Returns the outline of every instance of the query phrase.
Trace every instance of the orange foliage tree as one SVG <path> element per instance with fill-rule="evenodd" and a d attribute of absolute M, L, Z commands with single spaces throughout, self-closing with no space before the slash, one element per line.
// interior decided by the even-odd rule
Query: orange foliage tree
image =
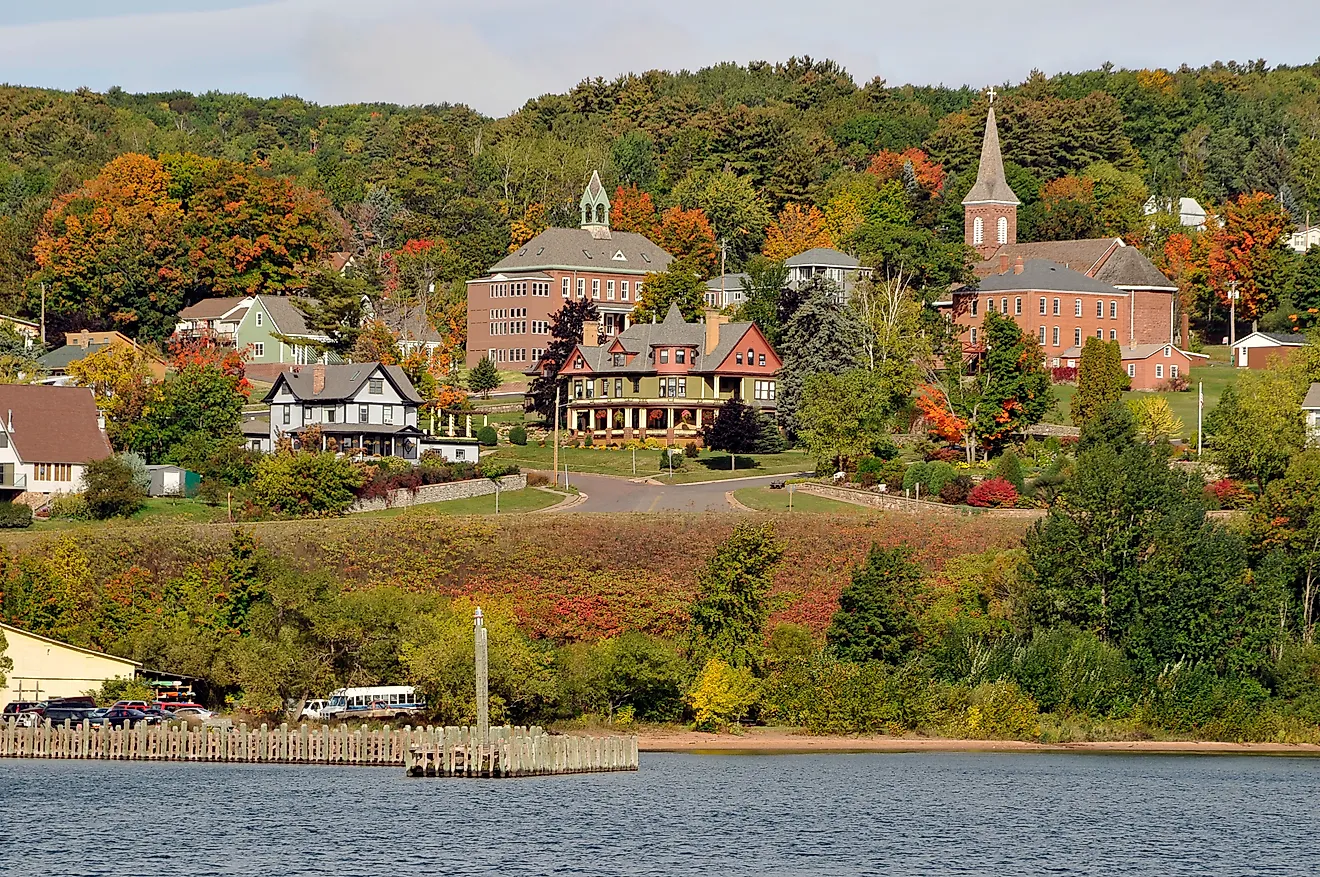
<path fill-rule="evenodd" d="M 522 218 L 513 221 L 510 226 L 511 240 L 509 252 L 515 251 L 546 229 L 548 225 L 548 218 L 546 206 L 539 202 L 534 202 L 527 207 Z"/>
<path fill-rule="evenodd" d="M 638 189 L 635 184 L 625 188 L 619 185 L 612 199 L 610 221 L 612 229 L 620 231 L 637 233 L 654 239 L 657 227 L 657 213 L 651 195 Z"/>
<path fill-rule="evenodd" d="M 684 260 L 704 276 L 709 276 L 714 273 L 717 263 L 717 247 L 713 229 L 704 211 L 699 208 L 685 210 L 680 207 L 672 207 L 663 213 L 655 242 L 678 260 Z"/>
<path fill-rule="evenodd" d="M 1289 222 L 1275 199 L 1266 193 L 1243 194 L 1223 206 L 1222 226 L 1210 235 L 1207 260 L 1211 284 L 1222 303 L 1228 305 L 1230 284 L 1236 284 L 1239 295 L 1236 314 L 1243 319 L 1254 319 L 1266 311 L 1282 258 L 1282 240 Z"/>
<path fill-rule="evenodd" d="M 181 372 L 190 366 L 214 367 L 224 375 L 238 379 L 234 389 L 246 398 L 250 395 L 251 385 L 245 376 L 247 361 L 251 354 L 250 346 L 239 349 L 220 343 L 214 338 L 206 336 L 191 338 L 176 336 L 169 341 L 170 366 L 176 372 Z"/>
<path fill-rule="evenodd" d="M 827 228 L 825 216 L 817 207 L 787 204 L 768 228 L 766 239 L 762 252 L 768 258 L 775 261 L 781 261 L 814 248 L 831 248 L 835 245 Z"/>
<path fill-rule="evenodd" d="M 942 190 L 945 178 L 945 173 L 942 165 L 934 161 L 921 149 L 913 147 L 900 152 L 883 150 L 873 157 L 866 171 L 883 181 L 892 180 L 901 180 L 905 165 L 911 162 L 918 185 L 931 195 L 938 195 Z"/>

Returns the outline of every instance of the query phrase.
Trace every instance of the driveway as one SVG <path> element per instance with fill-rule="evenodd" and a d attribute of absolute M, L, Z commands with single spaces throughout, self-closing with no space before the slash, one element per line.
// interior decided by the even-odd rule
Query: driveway
<path fill-rule="evenodd" d="M 570 484 L 587 495 L 586 501 L 567 508 L 566 512 L 680 512 L 733 511 L 726 498 L 727 492 L 745 487 L 765 486 L 774 481 L 783 481 L 788 475 L 761 476 L 744 479 L 731 479 L 709 483 L 693 484 L 660 485 L 635 482 L 629 479 L 602 475 L 570 474 Z"/>

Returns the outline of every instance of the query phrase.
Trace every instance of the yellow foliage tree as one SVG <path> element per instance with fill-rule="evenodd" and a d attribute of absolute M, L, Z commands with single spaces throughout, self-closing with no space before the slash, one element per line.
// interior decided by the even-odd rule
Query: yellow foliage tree
<path fill-rule="evenodd" d="M 696 728 L 720 731 L 744 719 L 757 700 L 759 695 L 759 684 L 748 668 L 736 668 L 718 658 L 711 658 L 704 666 L 688 696 L 688 700 L 694 711 Z"/>
<path fill-rule="evenodd" d="M 832 248 L 836 244 L 827 229 L 825 215 L 815 206 L 804 206 L 790 203 L 785 206 L 776 219 L 768 228 L 762 255 L 774 261 L 781 261 L 814 248 Z"/>
<path fill-rule="evenodd" d="M 1182 433 L 1183 422 L 1174 415 L 1166 398 L 1160 395 L 1150 394 L 1129 402 L 1137 427 L 1137 434 L 1140 439 L 1152 444 L 1170 439 Z"/>
<path fill-rule="evenodd" d="M 156 382 L 150 368 L 148 355 L 142 348 L 116 342 L 82 359 L 69 364 L 67 371 L 78 385 L 92 388 L 98 409 L 105 415 L 107 435 L 115 449 L 123 448 L 120 439 L 122 430 L 142 417 L 152 396 L 151 389 Z"/>

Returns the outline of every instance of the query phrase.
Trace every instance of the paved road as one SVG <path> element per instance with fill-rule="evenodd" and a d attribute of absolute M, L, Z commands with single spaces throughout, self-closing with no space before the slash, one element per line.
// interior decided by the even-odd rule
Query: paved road
<path fill-rule="evenodd" d="M 632 482 L 628 479 L 609 476 L 570 473 L 570 484 L 587 494 L 587 500 L 568 509 L 567 512 L 643 512 L 674 511 L 678 512 L 731 511 L 725 495 L 729 491 L 747 487 L 763 486 L 789 476 L 781 475 L 722 481 L 704 484 L 658 485 Z"/>

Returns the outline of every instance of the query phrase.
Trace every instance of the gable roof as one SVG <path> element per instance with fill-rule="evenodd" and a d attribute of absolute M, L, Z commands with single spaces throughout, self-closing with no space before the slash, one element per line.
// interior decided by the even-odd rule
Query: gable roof
<path fill-rule="evenodd" d="M 1143 289 L 1177 291 L 1177 287 L 1142 253 L 1135 247 L 1125 246 L 1117 249 L 1106 259 L 1095 274 L 1095 278 L 1116 287 L 1131 289 Z"/>
<path fill-rule="evenodd" d="M 271 319 L 276 330 L 281 334 L 321 338 L 326 337 L 319 333 L 312 331 L 305 321 L 305 316 L 292 302 L 291 297 L 266 295 L 255 296 Z M 315 304 L 317 300 L 307 297 L 306 301 Z"/>
<path fill-rule="evenodd" d="M 722 288 L 726 291 L 733 290 L 747 290 L 751 284 L 750 275 L 743 273 L 731 273 L 712 278 L 706 282 L 707 291 L 719 292 Z"/>
<path fill-rule="evenodd" d="M 981 277 L 1002 272 L 1002 257 L 1007 257 L 1009 271 L 1019 256 L 1025 261 L 1036 259 L 1045 259 L 1065 265 L 1073 270 L 1092 275 L 1102 264 L 1111 251 L 1122 246 L 1122 242 L 1115 238 L 1076 239 L 1075 240 L 1009 244 L 1002 245 L 991 257 L 973 266 L 974 273 Z"/>
<path fill-rule="evenodd" d="M 294 397 L 300 401 L 326 402 L 350 399 L 379 369 L 405 400 L 422 405 L 422 400 L 401 367 L 373 362 L 360 363 L 302 366 L 280 373 L 263 401 L 268 402 L 274 399 L 281 385 L 288 386 Z M 319 369 L 324 369 L 324 384 L 320 392 L 314 392 L 315 373 Z"/>
<path fill-rule="evenodd" d="M 1302 408 L 1313 410 L 1320 410 L 1320 382 L 1316 382 L 1311 384 L 1305 397 L 1302 404 Z"/>
<path fill-rule="evenodd" d="M 988 111 L 982 150 L 976 181 L 961 203 L 965 205 L 990 202 L 1017 205 L 1021 203 L 1007 182 L 1005 174 L 993 104 Z"/>
<path fill-rule="evenodd" d="M 239 296 L 239 297 L 205 298 L 181 310 L 178 316 L 182 320 L 217 319 L 225 315 L 235 308 L 250 302 L 247 297 Z"/>
<path fill-rule="evenodd" d="M 48 371 L 64 370 L 72 363 L 83 359 L 106 348 L 110 344 L 99 344 L 91 343 L 84 347 L 75 344 L 62 346 L 46 353 L 38 358 L 38 363 Z"/>
<path fill-rule="evenodd" d="M 28 637 L 72 651 L 120 663 L 140 669 L 143 665 L 139 662 L 127 658 L 74 645 L 35 633 L 31 631 L 12 625 L 0 622 L 0 631 L 7 631 Z"/>
<path fill-rule="evenodd" d="M 24 463 L 60 463 L 81 464 L 109 457 L 113 451 L 98 425 L 98 414 L 93 395 L 89 388 L 69 386 L 0 384 L 0 428 L 9 433 L 11 444 Z"/>
<path fill-rule="evenodd" d="M 1143 360 L 1159 353 L 1167 347 L 1171 348 L 1190 359 L 1195 358 L 1208 359 L 1208 355 L 1192 353 L 1181 349 L 1172 344 L 1166 343 L 1148 343 L 1121 347 L 1121 359 L 1125 361 L 1132 360 Z M 1078 346 L 1072 346 L 1058 355 L 1063 358 L 1080 358 L 1083 348 Z"/>
<path fill-rule="evenodd" d="M 831 248 L 813 248 L 784 260 L 784 266 L 789 267 L 820 266 L 855 269 L 860 266 L 859 260 L 848 254 Z"/>
<path fill-rule="evenodd" d="M 1032 291 L 1079 292 L 1109 295 L 1124 295 L 1120 291 L 1108 284 L 1059 263 L 1042 259 L 1034 259 L 1025 263 L 1023 272 L 1019 274 L 1012 272 L 992 275 L 981 280 L 977 287 L 978 291 Z"/>
<path fill-rule="evenodd" d="M 1257 333 L 1280 344 L 1289 345 L 1305 345 L 1307 341 L 1306 335 L 1298 333 L 1280 333 L 1262 332 Z"/>
<path fill-rule="evenodd" d="M 539 271 L 551 269 L 625 273 L 664 272 L 674 258 L 646 237 L 632 232 L 612 232 L 608 238 L 597 238 L 587 229 L 548 228 L 491 267 L 490 273 Z M 621 252 L 623 259 L 613 258 Z"/>

